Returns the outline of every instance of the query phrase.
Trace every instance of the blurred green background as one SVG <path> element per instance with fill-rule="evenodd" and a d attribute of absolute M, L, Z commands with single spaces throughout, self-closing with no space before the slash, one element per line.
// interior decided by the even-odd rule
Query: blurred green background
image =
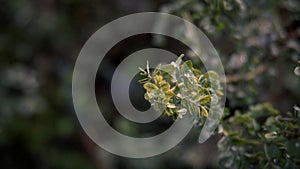
<path fill-rule="evenodd" d="M 86 40 L 97 30 L 106 23 L 125 15 L 138 12 L 151 11 L 161 11 L 171 13 L 189 20 L 198 26 L 205 32 L 217 49 L 225 67 L 228 82 L 226 106 L 232 110 L 246 110 L 249 105 L 261 102 L 271 102 L 275 107 L 283 112 L 291 110 L 293 105 L 300 105 L 300 77 L 294 74 L 294 70 L 298 65 L 300 47 L 299 43 L 300 33 L 300 3 L 295 0 L 283 0 L 275 2 L 271 0 L 254 1 L 228 0 L 211 1 L 201 0 L 174 1 L 166 0 L 93 0 L 89 1 L 71 0 L 44 0 L 36 1 L 14 0 L 0 0 L 0 154 L 0 169 L 34 168 L 43 169 L 79 169 L 84 168 L 97 169 L 119 169 L 134 168 L 153 169 L 218 168 L 217 142 L 219 137 L 215 136 L 205 143 L 201 145 L 197 143 L 197 136 L 199 132 L 196 128 L 175 148 L 159 156 L 146 159 L 130 159 L 111 155 L 95 145 L 87 136 L 80 127 L 73 108 L 71 92 L 72 71 L 79 52 Z M 136 37 L 127 39 L 126 43 L 120 44 L 109 54 L 104 65 L 99 71 L 95 89 L 98 96 L 98 101 L 108 103 L 106 109 L 112 109 L 112 102 L 101 95 L 107 95 L 109 91 L 109 79 L 116 65 L 129 54 L 139 49 L 156 46 L 153 42 L 153 37 L 146 35 Z M 115 127 L 130 134 L 139 133 L 154 126 L 142 126 L 143 130 L 136 129 L 135 125 L 123 120 L 113 121 Z M 163 44 L 162 48 L 168 49 L 177 54 L 186 53 L 186 49 L 170 39 Z M 139 101 L 142 95 L 133 91 L 131 95 L 135 106 L 140 109 L 149 106 L 145 101 Z M 172 123 L 167 118 L 155 123 L 154 132 L 161 131 Z M 107 119 L 112 121 L 117 116 L 117 112 L 112 116 L 107 115 Z"/>

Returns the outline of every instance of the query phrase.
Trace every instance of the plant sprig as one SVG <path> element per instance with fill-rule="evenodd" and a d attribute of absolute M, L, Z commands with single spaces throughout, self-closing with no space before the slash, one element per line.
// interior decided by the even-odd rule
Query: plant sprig
<path fill-rule="evenodd" d="M 217 73 L 210 71 L 203 74 L 198 69 L 194 68 L 192 63 L 190 60 L 183 62 L 181 58 L 185 55 L 181 54 L 176 61 L 169 64 L 159 64 L 151 74 L 148 61 L 145 70 L 139 67 L 140 74 L 144 77 L 138 82 L 142 84 L 146 91 L 144 98 L 149 101 L 156 111 L 161 111 L 163 115 L 169 116 L 176 120 L 178 117 L 181 118 L 188 112 L 198 118 L 204 118 L 208 117 L 210 105 L 212 101 L 217 102 L 223 94 Z"/>

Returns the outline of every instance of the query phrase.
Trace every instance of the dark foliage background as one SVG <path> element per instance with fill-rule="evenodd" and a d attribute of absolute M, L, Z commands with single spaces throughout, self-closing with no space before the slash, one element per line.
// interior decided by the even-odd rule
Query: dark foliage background
<path fill-rule="evenodd" d="M 196 142 L 198 133 L 196 128 L 190 134 L 180 145 L 163 155 L 147 159 L 127 159 L 112 155 L 98 148 L 85 134 L 80 127 L 76 118 L 72 103 L 71 92 L 71 80 L 73 67 L 80 49 L 88 38 L 101 26 L 117 18 L 131 13 L 147 11 L 165 11 L 185 18 L 198 25 L 208 36 L 217 49 L 225 67 L 228 78 L 228 88 L 227 105 L 231 111 L 238 110 L 244 111 L 253 104 L 267 101 L 282 112 L 291 111 L 294 104 L 300 105 L 300 78 L 293 73 L 300 59 L 299 53 L 300 23 L 300 3 L 295 0 L 272 1 L 272 0 L 257 1 L 223 0 L 210 2 L 205 0 L 172 1 L 166 0 L 153 1 L 149 0 L 94 0 L 90 1 L 70 0 L 44 0 L 36 1 L 14 0 L 0 0 L 0 152 L 0 168 L 6 169 L 31 168 L 61 168 L 68 169 L 83 168 L 118 168 L 122 169 L 131 168 L 164 168 L 177 169 L 192 168 L 218 168 L 217 146 L 218 136 L 214 136 L 207 142 L 201 145 Z M 106 78 L 120 61 L 133 51 L 147 47 L 156 46 L 152 43 L 153 37 L 146 35 L 127 40 L 127 46 L 117 46 L 109 55 L 106 63 L 96 82 L 97 86 L 96 92 L 101 94 L 108 92 L 109 78 Z M 141 132 L 126 122 L 120 120 L 115 123 L 115 127 L 125 132 L 133 134 Z M 179 55 L 184 48 L 178 48 L 177 42 L 170 40 L 162 48 L 168 49 Z M 170 121 L 157 122 L 155 131 L 168 126 Z M 107 109 L 112 106 L 108 100 Z M 151 126 L 144 126 L 147 132 Z M 99 94 L 99 101 L 104 101 Z"/>

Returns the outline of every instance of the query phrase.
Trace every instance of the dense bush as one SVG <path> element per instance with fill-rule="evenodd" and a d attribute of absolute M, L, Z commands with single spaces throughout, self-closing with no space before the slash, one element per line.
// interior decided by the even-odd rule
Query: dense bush
<path fill-rule="evenodd" d="M 165 6 L 160 10 L 181 16 L 199 26 L 211 39 L 215 44 L 225 65 L 227 76 L 228 89 L 226 114 L 219 127 L 219 131 L 223 136 L 219 142 L 220 156 L 220 168 L 300 168 L 300 116 L 299 108 L 295 105 L 293 112 L 283 113 L 294 104 L 299 104 L 299 79 L 294 75 L 299 75 L 299 67 L 296 67 L 299 59 L 299 11 L 300 3 L 295 1 L 263 1 L 259 2 L 245 1 L 230 1 L 224 0 L 209 2 L 211 1 L 178 1 L 170 5 Z M 181 109 L 175 104 L 170 108 L 167 103 L 164 115 L 181 116 Z M 195 71 L 196 84 L 202 87 L 188 87 L 190 93 L 200 93 L 205 86 L 200 80 Z M 159 93 L 151 95 L 154 100 L 149 99 L 149 86 L 143 85 L 147 92 L 145 97 L 153 106 Z M 279 113 L 270 103 L 254 104 L 265 101 L 270 101 L 283 112 Z M 200 112 L 205 104 L 198 104 L 198 111 L 188 109 L 189 113 Z M 182 101 L 175 94 L 169 102 Z M 196 98 L 185 92 L 181 98 Z M 267 93 L 271 88 L 276 88 L 276 93 Z M 196 58 L 191 53 L 187 52 L 190 59 Z M 202 116 L 195 116 L 201 121 L 206 119 Z M 170 76 L 163 79 L 170 82 Z M 284 103 L 290 104 L 289 108 Z M 200 63 L 195 63 L 199 67 Z M 286 80 L 278 80 L 282 78 Z"/>
<path fill-rule="evenodd" d="M 295 106 L 293 113 L 288 112 L 284 115 L 282 115 L 268 103 L 251 106 L 247 112 L 242 113 L 237 110 L 232 117 L 226 112 L 219 126 L 219 131 L 223 136 L 218 145 L 220 150 L 220 164 L 221 168 L 236 168 L 240 169 L 247 168 L 283 168 L 288 169 L 300 167 L 300 108 Z M 146 92 L 144 98 L 149 101 L 156 110 L 162 112 L 162 115 L 173 117 L 174 120 L 179 120 L 189 112 L 194 118 L 193 122 L 198 127 L 202 127 L 210 109 L 210 105 L 218 104 L 219 97 L 223 95 L 218 77 L 216 73 L 212 71 L 203 74 L 198 70 L 194 68 L 190 60 L 185 62 L 181 65 L 182 56 L 170 64 L 158 65 L 151 74 L 148 64 L 146 70 L 140 68 L 141 74 L 145 78 L 140 80 Z M 213 108 L 210 112 L 221 111 Z"/>

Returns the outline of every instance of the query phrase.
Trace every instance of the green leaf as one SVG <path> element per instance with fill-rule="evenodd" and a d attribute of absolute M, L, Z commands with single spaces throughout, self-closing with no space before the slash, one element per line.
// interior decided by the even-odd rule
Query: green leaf
<path fill-rule="evenodd" d="M 147 91 L 148 92 L 152 91 L 153 90 L 159 89 L 155 84 L 148 82 L 149 83 L 145 83 L 143 86 Z"/>
<path fill-rule="evenodd" d="M 254 106 L 250 106 L 250 111 L 248 113 L 251 117 L 256 119 L 257 118 L 264 117 L 272 115 L 277 115 L 280 113 L 275 109 L 274 109 L 272 105 L 269 103 L 265 103 L 263 104 L 259 104 Z"/>
<path fill-rule="evenodd" d="M 170 64 L 166 64 L 168 65 L 163 65 L 161 66 L 161 70 L 171 75 L 175 75 L 175 69 L 174 65 Z"/>
<path fill-rule="evenodd" d="M 149 100 L 149 98 L 148 93 L 145 93 L 144 96 L 145 99 L 148 100 Z"/>
<path fill-rule="evenodd" d="M 149 78 L 145 78 L 138 81 L 138 82 L 142 84 L 150 81 L 150 79 Z"/>
<path fill-rule="evenodd" d="M 181 62 L 183 57 L 184 57 L 184 54 L 181 54 L 178 58 L 175 63 L 176 65 L 180 65 Z"/>
<path fill-rule="evenodd" d="M 165 81 L 161 81 L 160 85 L 161 89 L 165 92 L 170 90 L 170 84 L 169 83 Z"/>
<path fill-rule="evenodd" d="M 159 64 L 155 69 L 152 74 L 153 77 L 160 74 L 161 64 Z"/>
<path fill-rule="evenodd" d="M 201 112 L 202 112 L 204 117 L 208 117 L 208 112 L 206 108 L 202 106 L 201 107 Z"/>
<path fill-rule="evenodd" d="M 233 142 L 231 143 L 237 146 L 252 145 L 259 145 L 260 143 L 259 141 L 255 140 L 247 139 L 243 138 L 233 137 L 231 141 Z"/>
<path fill-rule="evenodd" d="M 219 79 L 218 74 L 216 72 L 212 71 L 209 71 L 207 72 L 203 75 L 207 78 L 218 81 Z"/>
<path fill-rule="evenodd" d="M 222 91 L 217 89 L 218 90 L 214 90 L 215 93 L 219 96 L 223 96 L 224 95 Z"/>
<path fill-rule="evenodd" d="M 210 103 L 211 99 L 212 98 L 208 95 L 204 95 L 206 96 L 202 96 L 199 101 L 200 104 L 203 105 L 209 103 Z"/>
<path fill-rule="evenodd" d="M 191 60 L 189 60 L 183 63 L 185 64 L 182 65 L 186 65 L 188 68 L 193 69 L 193 64 Z"/>
<path fill-rule="evenodd" d="M 199 78 L 202 73 L 200 73 L 202 72 L 197 69 L 193 68 L 192 69 L 193 74 L 194 73 L 197 78 Z"/>
<path fill-rule="evenodd" d="M 159 75 L 154 75 L 156 76 L 153 76 L 154 83 L 157 84 L 159 84 L 162 80 L 163 82 L 163 77 Z"/>

